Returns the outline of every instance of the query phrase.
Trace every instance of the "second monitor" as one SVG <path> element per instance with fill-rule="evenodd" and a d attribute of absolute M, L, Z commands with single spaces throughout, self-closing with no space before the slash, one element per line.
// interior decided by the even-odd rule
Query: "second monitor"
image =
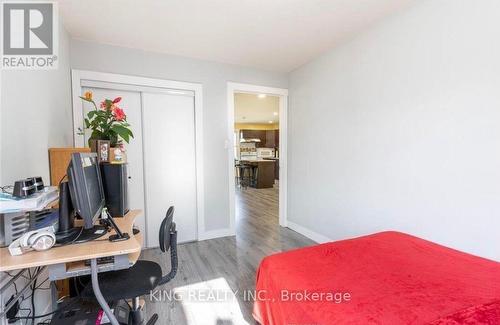
<path fill-rule="evenodd" d="M 80 216 L 84 221 L 84 225 L 76 242 L 86 241 L 98 238 L 106 234 L 106 227 L 94 224 L 100 216 L 105 205 L 105 200 L 102 181 L 96 153 L 73 153 L 67 170 L 68 182 L 71 199 L 76 215 Z"/>

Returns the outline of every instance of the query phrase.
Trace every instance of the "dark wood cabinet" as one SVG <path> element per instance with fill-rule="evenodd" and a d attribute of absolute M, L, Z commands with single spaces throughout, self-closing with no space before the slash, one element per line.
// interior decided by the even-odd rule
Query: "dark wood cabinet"
<path fill-rule="evenodd" d="M 265 147 L 268 148 L 275 148 L 275 134 L 274 130 L 267 130 L 266 133 L 266 143 Z"/>
<path fill-rule="evenodd" d="M 279 148 L 279 130 L 259 130 L 241 129 L 240 132 L 240 137 L 247 139 L 258 139 L 261 141 L 256 143 L 256 147 L 261 148 Z"/>
<path fill-rule="evenodd" d="M 262 132 L 259 130 L 241 130 L 241 136 L 245 139 L 249 139 L 260 138 L 260 136 L 259 132 Z"/>
<path fill-rule="evenodd" d="M 266 130 L 241 130 L 241 132 L 240 136 L 246 140 L 251 139 L 259 139 L 260 141 L 261 142 L 256 142 L 256 147 L 265 147 L 266 145 Z"/>

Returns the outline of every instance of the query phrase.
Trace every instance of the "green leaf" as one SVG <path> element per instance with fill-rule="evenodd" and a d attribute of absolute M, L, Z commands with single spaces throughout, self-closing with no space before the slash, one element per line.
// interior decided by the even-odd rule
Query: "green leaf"
<path fill-rule="evenodd" d="M 130 139 L 128 134 L 122 137 L 125 142 L 128 143 L 129 143 Z"/>
<path fill-rule="evenodd" d="M 95 139 L 100 139 L 105 140 L 106 138 L 106 136 L 101 132 L 97 130 L 93 130 L 90 137 L 88 142 L 90 147 L 90 140 Z"/>
<path fill-rule="evenodd" d="M 121 137 L 125 142 L 129 143 L 129 140 L 131 132 L 129 129 L 121 125 L 117 124 L 113 125 L 111 128 L 112 132 L 113 131 Z"/>
<path fill-rule="evenodd" d="M 130 126 L 128 123 L 121 123 L 118 125 L 120 125 L 127 130 L 128 133 L 130 137 L 134 138 L 132 131 L 131 132 L 130 128 L 127 127 Z"/>
<path fill-rule="evenodd" d="M 101 118 L 105 118 L 107 114 L 105 111 L 101 110 L 99 111 L 93 111 L 96 113 L 94 114 L 98 116 L 97 117 Z"/>

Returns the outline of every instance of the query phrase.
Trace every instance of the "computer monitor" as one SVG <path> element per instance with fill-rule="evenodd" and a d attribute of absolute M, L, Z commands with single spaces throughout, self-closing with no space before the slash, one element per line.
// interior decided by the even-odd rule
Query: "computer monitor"
<path fill-rule="evenodd" d="M 100 215 L 105 205 L 105 200 L 99 165 L 96 153 L 73 153 L 67 171 L 68 180 L 71 198 L 75 212 L 79 216 L 84 220 L 84 228 L 89 229 L 93 228 L 95 222 Z"/>
<path fill-rule="evenodd" d="M 69 241 L 76 243 L 92 240 L 100 237 L 107 233 L 108 226 L 114 229 L 116 233 L 108 238 L 111 241 L 127 240 L 130 236 L 126 233 L 122 233 L 110 215 L 106 213 L 106 218 L 102 221 L 106 226 L 100 225 L 96 225 L 96 220 L 100 217 L 105 206 L 105 197 L 98 159 L 96 153 L 73 153 L 67 170 L 68 184 L 71 199 L 75 214 L 83 219 L 84 225 L 75 238 Z M 67 231 L 60 236 L 63 242 L 68 240 Z M 70 216 L 72 214 L 65 214 Z"/>

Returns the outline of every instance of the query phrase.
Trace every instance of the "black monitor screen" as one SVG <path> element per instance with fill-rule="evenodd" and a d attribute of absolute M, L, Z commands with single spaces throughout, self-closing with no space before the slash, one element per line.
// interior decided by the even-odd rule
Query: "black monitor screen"
<path fill-rule="evenodd" d="M 91 228 L 96 219 L 100 216 L 101 211 L 105 204 L 104 194 L 98 161 L 95 153 L 72 153 L 71 162 L 68 168 L 68 179 L 73 205 L 77 214 L 84 219 L 85 228 Z"/>
<path fill-rule="evenodd" d="M 95 216 L 99 212 L 100 212 L 102 200 L 101 193 L 102 189 L 101 188 L 100 178 L 97 174 L 99 169 L 96 168 L 95 159 L 92 165 L 88 166 L 84 166 L 84 172 L 86 184 L 86 189 L 89 200 L 90 210 L 92 215 Z M 85 157 L 81 159 L 86 159 Z"/>

